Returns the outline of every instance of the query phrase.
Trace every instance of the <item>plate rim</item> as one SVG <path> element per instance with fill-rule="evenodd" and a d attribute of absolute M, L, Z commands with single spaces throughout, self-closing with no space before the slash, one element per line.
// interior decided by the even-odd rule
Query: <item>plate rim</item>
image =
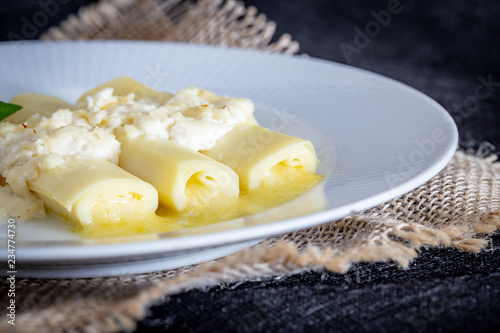
<path fill-rule="evenodd" d="M 269 237 L 305 228 L 311 227 L 342 218 L 350 214 L 362 211 L 371 208 L 395 198 L 408 192 L 423 184 L 441 171 L 452 158 L 458 145 L 458 130 L 451 116 L 439 103 L 420 91 L 394 79 L 367 70 L 328 60 L 298 55 L 285 55 L 262 50 L 252 50 L 232 47 L 212 45 L 204 45 L 176 42 L 120 40 L 86 40 L 82 41 L 40 41 L 0 42 L 0 52 L 5 48 L 15 44 L 24 44 L 18 47 L 33 45 L 45 45 L 49 47 L 55 45 L 99 44 L 132 45 L 148 44 L 163 47 L 171 47 L 206 48 L 218 51 L 253 53 L 268 57 L 284 57 L 298 61 L 310 62 L 330 66 L 335 66 L 343 70 L 359 72 L 396 85 L 401 89 L 405 89 L 417 97 L 424 99 L 436 109 L 451 128 L 452 142 L 438 161 L 433 164 L 429 169 L 392 188 L 365 199 L 356 201 L 351 204 L 293 218 L 275 220 L 269 223 L 244 227 L 250 232 L 242 233 L 241 228 L 172 238 L 163 236 L 171 233 L 160 233 L 158 239 L 140 240 L 144 236 L 133 236 L 122 239 L 121 243 L 116 243 L 116 239 L 110 243 L 110 239 L 101 239 L 103 244 L 82 244 L 82 240 L 66 241 L 41 241 L 30 241 L 26 244 L 20 243 L 18 250 L 24 261 L 37 262 L 43 262 L 44 258 L 56 255 L 60 260 L 77 259 L 85 258 L 89 260 L 124 257 L 132 255 L 140 255 L 164 253 L 170 251 L 178 251 L 193 249 L 192 243 L 196 243 L 203 239 L 201 247 L 220 245 L 225 245 Z M 68 249 L 72 251 L 81 247 L 85 247 L 85 254 L 80 256 L 64 251 Z M 102 252 L 108 252 L 105 257 Z M 133 247 L 126 247 L 132 243 Z M 287 225 L 283 227 L 285 221 Z"/>

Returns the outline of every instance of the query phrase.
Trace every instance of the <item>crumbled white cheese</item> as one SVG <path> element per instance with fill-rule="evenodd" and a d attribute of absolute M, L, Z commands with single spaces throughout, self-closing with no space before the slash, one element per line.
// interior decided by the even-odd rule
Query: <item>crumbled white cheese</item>
<path fill-rule="evenodd" d="M 33 217 L 42 217 L 45 213 L 43 203 L 39 200 L 33 195 L 29 196 L 19 196 L 14 193 L 9 185 L 0 186 L 0 217 L 17 218 L 22 220 L 26 220 Z"/>
<path fill-rule="evenodd" d="M 67 157 L 72 156 L 84 157 L 89 156 L 105 158 L 117 164 L 119 158 L 120 144 L 112 133 L 101 128 L 92 128 L 86 121 L 66 117 L 66 121 L 62 121 L 68 110 L 59 110 L 50 119 L 36 115 L 30 118 L 25 124 L 17 125 L 4 122 L 0 122 L 0 173 L 5 179 L 5 185 L 1 188 L 2 194 L 8 196 L 11 191 L 14 195 L 12 200 L 1 200 L 0 205 L 0 216 L 43 216 L 43 210 L 38 207 L 43 207 L 29 190 L 27 183 L 37 177 L 39 170 L 51 169 L 65 163 Z M 33 208 L 26 211 L 29 206 Z"/>
<path fill-rule="evenodd" d="M 165 100 L 163 94 L 158 98 L 144 98 L 136 101 L 133 93 L 126 96 L 114 96 L 112 88 L 105 88 L 93 95 L 87 97 L 86 102 L 78 105 L 78 110 L 59 109 L 49 118 L 35 114 L 22 125 L 17 125 L 4 122 L 0 122 L 0 174 L 5 180 L 5 185 L 0 187 L 0 216 L 21 216 L 25 218 L 43 215 L 43 205 L 29 190 L 27 183 L 37 177 L 39 170 L 50 169 L 65 164 L 68 159 L 78 157 L 99 157 L 118 164 L 120 145 L 115 136 L 118 131 L 123 131 L 130 138 L 141 136 L 167 139 L 186 146 L 196 151 L 209 149 L 214 146 L 216 141 L 240 123 L 255 123 L 253 102 L 244 98 L 231 98 L 220 96 L 206 90 L 192 87 L 178 91 L 173 97 Z"/>
<path fill-rule="evenodd" d="M 129 137 L 146 136 L 153 138 L 165 138 L 187 146 L 196 151 L 210 149 L 220 137 L 224 135 L 238 124 L 256 121 L 253 117 L 254 105 L 250 100 L 243 98 L 229 98 L 225 96 L 219 96 L 206 90 L 192 87 L 180 90 L 172 97 L 162 104 L 152 98 L 135 101 L 133 93 L 123 97 L 114 96 L 112 88 L 105 88 L 92 96 L 88 96 L 86 105 L 81 106 L 88 111 L 87 118 L 91 126 L 103 127 L 114 131 L 125 126 L 125 131 Z"/>

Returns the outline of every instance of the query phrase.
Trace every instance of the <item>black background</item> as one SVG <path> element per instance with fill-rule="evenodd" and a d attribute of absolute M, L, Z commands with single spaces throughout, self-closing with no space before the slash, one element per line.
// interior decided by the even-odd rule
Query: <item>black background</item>
<path fill-rule="evenodd" d="M 192 291 L 172 297 L 167 302 L 155 305 L 146 319 L 139 323 L 138 330 L 203 332 L 220 331 L 256 332 L 267 331 L 387 331 L 391 332 L 496 331 L 500 328 L 500 237 L 496 234 L 489 249 L 477 255 L 450 249 L 427 249 L 405 271 L 392 264 L 358 264 L 345 276 L 322 271 L 305 273 L 270 281 L 228 285 L 204 291 Z M 385 75 L 405 83 L 431 96 L 448 110 L 458 125 L 462 149 L 472 149 L 481 156 L 500 152 L 500 1 L 471 1 L 401 1 L 397 11 L 377 29 L 373 22 L 396 1 L 326 0 L 304 1 L 296 0 L 280 1 L 246 0 L 246 5 L 253 5 L 277 23 L 277 34 L 289 33 L 301 44 L 301 52 L 311 56 L 345 63 Z M 25 21 L 32 22 L 45 0 L 0 1 L 0 40 L 8 40 L 11 35 L 26 36 Z M 60 22 L 80 7 L 95 2 L 86 0 L 65 0 L 53 17 L 30 33 L 30 38 L 36 38 L 49 27 Z M 482 79 L 493 81 L 490 94 L 477 95 L 477 89 Z M 369 40 L 360 44 L 359 30 L 370 35 Z M 350 47 L 358 47 L 353 54 L 344 53 Z"/>

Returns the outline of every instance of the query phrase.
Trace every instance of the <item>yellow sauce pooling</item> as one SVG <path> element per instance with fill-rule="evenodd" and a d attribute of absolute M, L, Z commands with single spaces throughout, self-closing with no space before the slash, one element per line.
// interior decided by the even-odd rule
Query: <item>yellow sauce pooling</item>
<path fill-rule="evenodd" d="M 175 212 L 164 207 L 160 207 L 155 214 L 146 214 L 139 209 L 130 212 L 125 219 L 118 220 L 114 219 L 95 221 L 86 227 L 74 226 L 82 238 L 97 238 L 120 237 L 152 233 L 166 232 L 209 225 L 214 223 L 226 221 L 263 211 L 283 204 L 299 196 L 310 189 L 321 181 L 323 177 L 299 167 L 290 166 L 284 163 L 279 163 L 270 170 L 259 187 L 250 191 L 240 193 L 239 197 L 220 197 L 216 187 L 203 185 L 201 181 L 195 177 L 190 178 L 186 187 L 186 193 L 191 203 L 189 207 L 181 212 Z"/>

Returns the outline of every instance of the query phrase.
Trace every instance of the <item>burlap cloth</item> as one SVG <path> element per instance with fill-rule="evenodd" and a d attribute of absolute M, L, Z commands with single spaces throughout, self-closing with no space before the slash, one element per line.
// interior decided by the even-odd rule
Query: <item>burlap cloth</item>
<path fill-rule="evenodd" d="M 327 269 L 339 273 L 346 272 L 353 263 L 364 261 L 378 262 L 394 261 L 405 268 L 417 255 L 420 248 L 433 246 L 452 247 L 465 251 L 477 252 L 488 246 L 487 236 L 495 232 L 500 226 L 500 166 L 493 157 L 482 159 L 458 151 L 445 169 L 430 181 L 411 192 L 380 206 L 340 220 L 273 238 L 251 248 L 218 260 L 175 270 L 136 275 L 104 278 L 55 280 L 45 279 L 22 279 L 17 281 L 16 301 L 17 309 L 16 327 L 8 325 L 3 318 L 0 330 L 26 332 L 69 332 L 74 331 L 105 332 L 133 330 L 137 321 L 145 316 L 150 305 L 156 301 L 165 300 L 167 296 L 191 289 L 247 280 L 257 280 L 309 270 Z M 97 4 L 81 9 L 78 15 L 70 17 L 57 28 L 50 29 L 41 39 L 48 40 L 75 39 L 138 39 L 179 41 L 260 49 L 291 54 L 298 52 L 298 44 L 287 35 L 272 39 L 276 26 L 254 8 L 245 8 L 241 2 L 210 0 L 194 2 L 175 0 L 104 0 Z M 0 293 L 5 307 L 8 286 L 4 280 Z"/>

